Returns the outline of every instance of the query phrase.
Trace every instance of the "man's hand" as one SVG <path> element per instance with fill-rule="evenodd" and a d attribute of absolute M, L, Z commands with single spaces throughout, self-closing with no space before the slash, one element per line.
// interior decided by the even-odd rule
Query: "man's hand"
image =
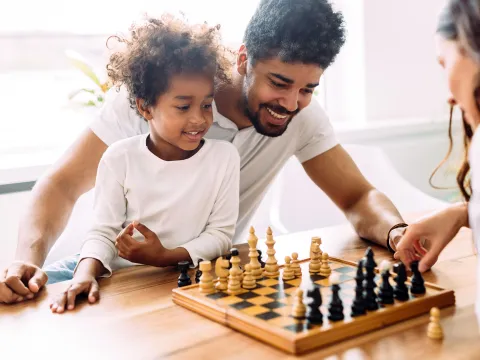
<path fill-rule="evenodd" d="M 20 261 L 15 261 L 5 270 L 0 278 L 0 303 L 4 303 L 9 304 L 31 299 L 35 296 L 46 283 L 49 277 L 38 266 Z"/>
<path fill-rule="evenodd" d="M 66 310 L 73 310 L 75 306 L 75 301 L 78 295 L 83 294 L 88 294 L 88 302 L 92 304 L 99 300 L 99 285 L 94 276 L 86 274 L 84 275 L 75 276 L 65 291 L 58 295 L 50 301 L 50 308 L 53 313 L 62 313 Z"/>
<path fill-rule="evenodd" d="M 119 256 L 132 262 L 148 265 L 157 266 L 164 266 L 163 261 L 169 250 L 163 247 L 163 246 L 155 233 L 142 224 L 137 222 L 133 222 L 120 232 L 116 240 L 115 245 L 119 252 Z M 136 229 L 144 236 L 145 240 L 142 242 L 136 241 L 133 237 L 133 230 Z"/>
<path fill-rule="evenodd" d="M 467 226 L 468 222 L 468 213 L 466 204 L 456 204 L 420 219 L 408 227 L 405 233 L 396 246 L 395 259 L 401 260 L 408 268 L 413 260 L 420 259 L 419 270 L 423 272 L 431 268 L 437 260 L 441 252 L 445 247 L 456 235 L 462 226 Z M 424 238 L 429 245 L 429 249 L 425 248 L 421 242 Z"/>

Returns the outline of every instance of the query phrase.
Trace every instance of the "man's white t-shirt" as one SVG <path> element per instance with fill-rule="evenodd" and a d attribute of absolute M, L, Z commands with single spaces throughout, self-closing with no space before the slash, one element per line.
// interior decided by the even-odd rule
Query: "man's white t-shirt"
<path fill-rule="evenodd" d="M 472 230 L 476 248 L 478 255 L 480 248 L 480 137 L 478 129 L 473 136 L 469 151 L 469 162 L 471 170 L 471 177 L 472 195 L 468 205 L 469 217 L 469 223 Z M 477 258 L 477 283 L 476 306 L 477 319 L 480 327 L 480 262 Z"/>
<path fill-rule="evenodd" d="M 89 232 L 81 250 L 79 262 L 84 258 L 94 258 L 100 261 L 108 271 L 107 277 L 113 270 L 134 264 L 119 257 L 114 244 L 118 233 L 136 219 L 156 234 L 165 248 L 170 249 L 182 247 L 187 250 L 194 265 L 198 263 L 199 259 L 212 260 L 228 252 L 231 248 L 239 207 L 239 155 L 232 144 L 219 140 L 207 139 L 198 152 L 188 159 L 177 161 L 164 161 L 149 151 L 146 143 L 148 135 L 144 134 L 121 140 L 110 146 L 100 160 L 96 180 L 94 210 L 94 223 Z M 141 242 L 144 237 L 135 230 L 133 238 Z"/>
<path fill-rule="evenodd" d="M 237 149 L 240 156 L 240 196 L 239 215 L 233 243 L 235 244 L 245 242 L 240 236 L 249 225 L 251 218 L 258 207 L 270 184 L 289 158 L 293 155 L 302 163 L 334 147 L 338 143 L 328 118 L 316 99 L 312 98 L 311 104 L 294 117 L 284 134 L 278 137 L 268 137 L 257 133 L 253 126 L 239 130 L 233 122 L 219 113 L 213 103 L 213 113 L 214 121 L 205 138 L 224 140 L 232 143 Z M 147 122 L 137 114 L 135 110 L 131 108 L 126 88 L 122 87 L 119 92 L 115 87 L 110 90 L 96 120 L 91 123 L 90 128 L 106 145 L 110 145 L 119 140 L 146 133 L 149 131 Z"/>

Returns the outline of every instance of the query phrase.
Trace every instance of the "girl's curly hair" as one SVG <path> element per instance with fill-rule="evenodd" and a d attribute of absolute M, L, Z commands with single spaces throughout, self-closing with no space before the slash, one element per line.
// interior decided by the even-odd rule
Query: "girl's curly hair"
<path fill-rule="evenodd" d="M 112 84 L 118 87 L 125 85 L 129 93 L 129 98 L 132 109 L 136 109 L 136 97 L 145 100 L 145 106 L 154 106 L 159 96 L 167 91 L 172 75 L 188 73 L 212 75 L 217 83 L 229 82 L 228 71 L 231 64 L 229 60 L 229 50 L 220 44 L 219 25 L 210 28 L 207 24 L 195 25 L 190 25 L 185 21 L 176 18 L 169 14 L 165 14 L 159 18 L 147 18 L 145 23 L 132 25 L 129 30 L 129 38 L 111 35 L 107 40 L 107 47 L 110 40 L 115 39 L 122 45 L 123 49 L 113 53 L 107 66 L 108 77 Z"/>

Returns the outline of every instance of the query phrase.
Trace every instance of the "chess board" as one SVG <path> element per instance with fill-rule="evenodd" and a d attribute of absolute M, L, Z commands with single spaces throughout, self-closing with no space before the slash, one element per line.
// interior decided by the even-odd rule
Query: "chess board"
<path fill-rule="evenodd" d="M 455 304 L 455 293 L 425 282 L 426 294 L 411 296 L 409 300 L 403 302 L 397 300 L 391 305 L 383 305 L 379 309 L 357 317 L 350 317 L 351 305 L 355 296 L 355 286 L 356 264 L 331 257 L 329 263 L 333 273 L 338 273 L 340 278 L 340 295 L 344 308 L 345 319 L 333 322 L 328 319 L 328 307 L 331 295 L 331 291 L 329 279 L 319 275 L 310 275 L 308 271 L 309 260 L 301 261 L 302 277 L 284 281 L 281 279 L 282 271 L 279 278 L 264 278 L 257 281 L 257 288 L 249 290 L 243 289 L 238 295 L 230 295 L 226 292 L 220 291 L 208 295 L 200 293 L 198 284 L 173 289 L 173 301 L 177 304 L 231 328 L 239 331 L 292 354 L 299 354 L 377 329 L 417 316 L 428 313 L 433 306 L 441 308 Z M 311 325 L 305 320 L 297 320 L 291 316 L 293 296 L 299 286 L 306 290 L 313 282 L 321 287 L 323 324 Z M 382 277 L 376 275 L 377 291 Z"/>

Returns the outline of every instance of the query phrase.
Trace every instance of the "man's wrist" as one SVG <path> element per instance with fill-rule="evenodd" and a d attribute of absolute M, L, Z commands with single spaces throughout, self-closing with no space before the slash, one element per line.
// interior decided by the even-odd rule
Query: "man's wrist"
<path fill-rule="evenodd" d="M 24 249 L 18 248 L 15 256 L 15 261 L 19 261 L 25 263 L 32 264 L 41 268 L 42 267 L 46 257 L 46 252 L 43 247 L 35 246 L 31 246 Z"/>
<path fill-rule="evenodd" d="M 387 236 L 387 248 L 390 252 L 395 253 L 396 251 L 396 246 L 408 227 L 408 224 L 404 223 L 401 223 L 394 225 L 390 230 Z"/>

